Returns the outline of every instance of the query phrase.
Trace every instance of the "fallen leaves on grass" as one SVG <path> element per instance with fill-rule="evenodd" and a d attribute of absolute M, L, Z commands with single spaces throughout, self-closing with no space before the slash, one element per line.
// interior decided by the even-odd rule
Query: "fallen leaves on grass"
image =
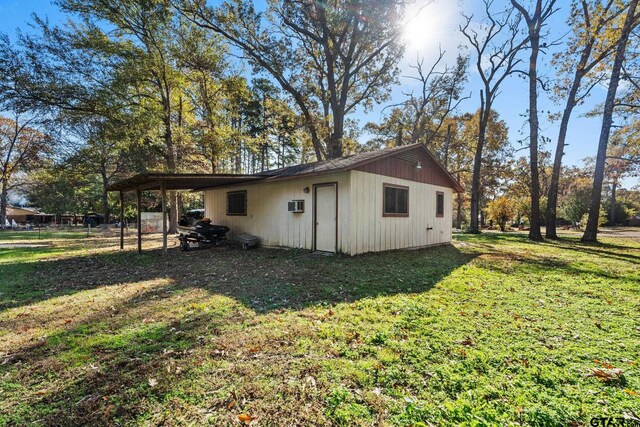
<path fill-rule="evenodd" d="M 597 359 L 595 359 L 594 362 L 595 363 L 607 369 L 614 369 L 616 368 L 612 365 L 606 362 L 601 361 Z"/>
<path fill-rule="evenodd" d="M 587 376 L 595 377 L 600 381 L 604 383 L 620 383 L 625 381 L 624 373 L 621 369 L 617 368 L 610 369 L 604 368 L 592 368 L 591 373 Z"/>
<path fill-rule="evenodd" d="M 595 359 L 594 362 L 603 368 L 592 368 L 591 373 L 588 375 L 595 377 L 602 382 L 607 383 L 623 383 L 626 381 L 624 376 L 624 372 L 610 363 Z"/>
<path fill-rule="evenodd" d="M 460 344 L 466 346 L 473 346 L 474 344 L 474 342 L 472 338 L 468 336 L 464 340 L 460 341 Z"/>
<path fill-rule="evenodd" d="M 104 417 L 107 418 L 110 416 L 111 412 L 115 409 L 115 405 L 111 404 L 109 404 L 105 409 L 104 413 Z"/>
<path fill-rule="evenodd" d="M 277 265 L 284 278 L 263 283 L 233 278 L 254 264 L 255 258 L 230 251 L 221 257 L 204 251 L 187 254 L 184 262 L 167 268 L 159 253 L 137 258 L 142 265 L 135 280 L 150 279 L 143 292 L 135 292 L 142 284 L 129 277 L 132 268 L 120 269 L 124 257 L 107 258 L 102 262 L 119 276 L 105 281 L 93 268 L 81 270 L 92 280 L 70 274 L 43 279 L 43 301 L 34 303 L 40 310 L 14 323 L 16 310 L 5 315 L 5 323 L 41 325 L 0 355 L 0 364 L 10 351 L 23 351 L 16 366 L 1 367 L 7 386 L 0 401 L 0 414 L 15 417 L 17 424 L 40 418 L 43 424 L 54 424 L 62 415 L 69 424 L 99 424 L 102 417 L 114 424 L 143 424 L 148 414 L 161 417 L 168 401 L 185 423 L 198 424 L 208 419 L 246 427 L 276 419 L 282 424 L 367 424 L 418 423 L 424 407 L 442 407 L 427 425 L 454 424 L 460 415 L 485 419 L 498 416 L 506 423 L 533 422 L 568 425 L 571 416 L 537 411 L 537 407 L 563 405 L 567 414 L 600 413 L 601 403 L 582 390 L 607 387 L 589 376 L 591 368 L 610 369 L 588 357 L 580 370 L 566 368 L 565 361 L 575 362 L 576 354 L 587 354 L 593 349 L 588 339 L 572 340 L 571 336 L 590 337 L 600 320 L 605 331 L 599 338 L 614 340 L 621 336 L 639 336 L 640 329 L 632 317 L 635 287 L 624 278 L 636 276 L 622 261 L 612 260 L 604 266 L 612 278 L 601 278 L 584 265 L 584 275 L 571 262 L 590 262 L 592 254 L 567 253 L 568 279 L 545 266 L 523 261 L 504 274 L 500 263 L 479 267 L 474 257 L 486 249 L 479 246 L 473 253 L 457 254 L 449 249 L 364 256 L 356 259 L 336 257 L 329 263 L 306 260 L 306 255 L 268 251 L 257 253 L 268 266 Z M 631 384 L 614 389 L 607 398 L 607 413 L 623 414 L 629 400 L 637 402 L 639 389 Z M 616 311 L 613 315 L 603 301 L 585 313 L 584 306 L 591 303 L 578 292 L 584 287 L 609 289 L 616 288 Z M 623 368 L 630 383 L 636 369 L 630 366 L 638 352 L 628 343 L 617 352 L 598 356 Z M 27 414 L 11 413 L 24 399 L 24 383 L 34 391 L 45 390 L 52 398 L 31 397 L 39 402 Z M 532 246 L 531 261 L 536 261 L 538 247 L 515 239 L 495 245 L 496 261 L 515 247 Z M 89 402 L 74 408 L 59 403 L 76 401 L 87 392 L 113 395 L 114 409 L 108 401 Z M 400 270 L 408 283 L 420 283 L 414 293 L 396 287 L 392 267 Z M 72 286 L 60 300 L 47 296 L 52 283 Z M 510 387 L 534 386 L 509 406 Z M 399 397 L 405 394 L 421 396 L 410 403 L 419 413 L 409 413 Z M 535 344 L 541 334 L 558 349 L 551 354 Z M 48 347 L 33 352 L 33 341 L 47 333 Z M 556 300 L 573 288 L 571 304 L 559 306 Z M 487 285 L 486 293 L 467 281 L 470 276 Z M 544 311 L 530 307 L 539 297 L 547 301 Z M 328 394 L 333 384 L 344 384 L 344 393 Z M 213 261 L 228 280 L 211 275 Z M 513 287 L 503 290 L 509 283 L 525 283 L 529 277 L 534 285 Z M 75 329 L 60 326 L 65 318 L 72 318 Z M 575 394 L 575 403 L 563 399 L 564 390 Z M 66 379 L 86 386 L 59 387 Z M 514 322 L 522 325 L 523 333 L 511 333 Z M 56 369 L 50 369 L 50 359 L 61 359 Z M 473 393 L 456 393 L 460 387 L 474 389 Z M 468 408 L 468 414 L 458 413 L 458 403 Z M 541 367 L 537 375 L 524 366 Z M 229 387 L 239 394 L 224 397 Z M 294 275 L 302 282 L 291 288 Z M 174 378 L 181 368 L 189 374 Z M 509 370 L 498 366 L 504 358 Z M 421 393 L 432 386 L 437 393 Z M 170 396 L 161 394 L 170 384 Z M 341 283 L 355 286 L 343 291 Z M 259 370 L 268 363 L 268 374 Z"/>
<path fill-rule="evenodd" d="M 247 424 L 254 420 L 255 418 L 245 413 L 241 413 L 243 414 L 239 414 L 238 417 L 239 421 L 243 422 L 243 423 Z"/>

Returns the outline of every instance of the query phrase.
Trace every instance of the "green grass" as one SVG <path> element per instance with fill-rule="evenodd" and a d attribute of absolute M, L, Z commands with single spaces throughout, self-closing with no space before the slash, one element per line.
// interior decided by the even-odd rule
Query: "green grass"
<path fill-rule="evenodd" d="M 49 248 L 13 249 L 0 253 L 0 424 L 81 425 L 241 425 L 238 416 L 247 413 L 259 425 L 345 425 L 451 426 L 514 425 L 543 426 L 589 425 L 591 417 L 640 416 L 640 241 L 627 238 L 607 239 L 602 244 L 585 245 L 572 238 L 534 244 L 518 233 L 458 236 L 453 246 L 350 257 L 326 257 L 293 250 L 207 250 L 181 253 L 172 248 L 169 258 L 162 258 L 157 250 L 141 256 L 115 251 L 116 239 L 58 239 Z M 615 377 L 597 379 L 594 369 L 604 369 Z"/>
<path fill-rule="evenodd" d="M 54 239 L 77 239 L 86 238 L 87 234 L 86 229 L 78 228 L 78 230 L 51 230 L 43 228 L 40 232 L 36 227 L 36 229 L 27 231 L 26 230 L 20 231 L 8 231 L 0 230 L 0 241 L 5 243 L 15 241 L 30 241 L 39 240 L 46 241 Z"/>

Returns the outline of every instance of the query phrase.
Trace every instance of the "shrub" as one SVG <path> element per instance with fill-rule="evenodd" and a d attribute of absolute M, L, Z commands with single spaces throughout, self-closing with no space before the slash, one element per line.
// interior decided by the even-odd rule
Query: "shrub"
<path fill-rule="evenodd" d="M 501 231 L 505 232 L 505 227 L 508 221 L 509 221 L 514 217 L 515 211 L 515 205 L 513 201 L 503 196 L 489 203 L 487 209 L 489 218 L 494 220 L 500 227 Z"/>
<path fill-rule="evenodd" d="M 602 226 L 608 222 L 608 219 L 606 213 L 601 208 L 599 211 L 598 226 Z M 582 217 L 579 224 L 581 229 L 585 230 L 588 219 L 589 214 L 585 213 Z"/>

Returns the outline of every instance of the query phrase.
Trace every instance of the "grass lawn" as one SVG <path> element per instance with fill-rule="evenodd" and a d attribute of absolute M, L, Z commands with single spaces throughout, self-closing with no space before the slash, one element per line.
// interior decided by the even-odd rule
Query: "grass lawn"
<path fill-rule="evenodd" d="M 157 251 L 158 239 L 146 243 L 155 250 L 137 257 L 130 239 L 127 252 L 116 251 L 116 237 L 90 237 L 75 233 L 42 238 L 47 247 L 0 247 L 0 425 L 288 425 L 386 425 L 409 426 L 475 425 L 588 426 L 592 417 L 640 416 L 640 238 L 608 238 L 598 245 L 582 245 L 574 236 L 535 245 L 520 234 L 457 235 L 454 246 L 351 257 L 315 255 L 296 250 L 206 250 L 181 253 L 173 248 L 166 259 Z M 18 233 L 0 233 L 0 243 L 30 241 Z"/>

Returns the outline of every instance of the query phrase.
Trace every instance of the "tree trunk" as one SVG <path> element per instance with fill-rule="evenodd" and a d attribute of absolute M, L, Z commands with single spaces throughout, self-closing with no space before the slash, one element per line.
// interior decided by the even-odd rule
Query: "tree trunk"
<path fill-rule="evenodd" d="M 483 91 L 481 91 L 481 110 L 479 116 L 479 122 L 478 139 L 474 157 L 471 194 L 471 205 L 470 209 L 471 213 L 469 232 L 474 233 L 480 233 L 480 228 L 478 222 L 480 195 L 482 154 L 486 136 L 486 130 L 491 109 L 490 96 L 488 93 L 486 100 Z"/>
<path fill-rule="evenodd" d="M 616 210 L 616 195 L 617 183 L 615 180 L 612 184 L 610 202 L 609 223 L 609 225 L 614 226 L 616 225 L 616 216 L 615 218 Z"/>
<path fill-rule="evenodd" d="M 183 214 L 184 206 L 183 193 L 178 191 L 177 194 L 177 217 L 180 218 Z"/>
<path fill-rule="evenodd" d="M 568 126 L 572 112 L 576 105 L 576 98 L 583 78 L 587 72 L 587 68 L 591 69 L 599 61 L 595 61 L 588 65 L 596 38 L 585 44 L 576 68 L 571 86 L 566 102 L 561 121 L 555 155 L 552 176 L 548 193 L 547 210 L 546 237 L 552 239 L 557 239 L 557 202 L 560 176 Z"/>
<path fill-rule="evenodd" d="M 396 147 L 403 145 L 403 125 L 401 124 L 400 123 L 400 127 L 396 135 Z"/>
<path fill-rule="evenodd" d="M 212 144 L 211 149 L 211 158 L 210 156 L 211 172 L 213 174 L 215 174 L 217 170 L 217 158 L 214 146 Z"/>
<path fill-rule="evenodd" d="M 327 142 L 327 159 L 333 159 L 341 157 L 343 154 L 343 147 L 344 125 L 344 116 L 341 114 L 336 114 L 334 111 L 333 126 L 333 130 Z"/>
<path fill-rule="evenodd" d="M 583 242 L 593 242 L 597 241 L 598 222 L 605 167 L 606 155 L 613 118 L 615 99 L 619 82 L 621 70 L 624 60 L 626 48 L 634 20 L 638 0 L 630 0 L 629 7 L 625 20 L 622 32 L 618 42 L 609 85 L 604 107 L 603 119 L 597 154 L 591 197 L 591 201 L 587 223 L 582 239 Z"/>
<path fill-rule="evenodd" d="M 102 189 L 102 193 L 101 197 L 102 201 L 102 209 L 104 216 L 104 223 L 109 225 L 110 221 L 110 210 L 108 196 L 109 192 L 108 191 L 109 180 L 105 169 L 101 170 Z"/>
<path fill-rule="evenodd" d="M 166 151 L 166 159 L 168 171 L 172 173 L 177 172 L 176 155 L 172 136 L 171 113 L 171 107 L 169 104 L 170 100 L 166 99 L 163 106 L 164 111 L 163 114 L 163 119 L 165 127 L 165 135 L 164 135 Z M 169 197 L 171 209 L 169 217 L 169 226 L 168 233 L 173 234 L 177 232 L 178 219 L 177 214 L 177 195 L 176 191 L 169 191 Z"/>
<path fill-rule="evenodd" d="M 443 160 L 443 165 L 448 171 L 449 149 L 452 134 L 451 129 L 452 124 L 449 124 L 447 128 L 447 137 L 446 137 L 444 153 Z"/>
<path fill-rule="evenodd" d="M 463 197 L 462 193 L 457 193 L 457 229 L 461 229 L 462 221 L 462 211 Z M 458 181 L 460 180 L 459 173 L 458 175 Z"/>
<path fill-rule="evenodd" d="M 575 101 L 582 76 L 580 70 L 577 70 L 566 102 L 561 121 L 555 155 L 552 176 L 548 192 L 547 209 L 546 213 L 547 219 L 545 236 L 550 239 L 557 239 L 557 206 L 559 183 L 566 138 L 570 117 L 575 106 Z"/>
<path fill-rule="evenodd" d="M 8 190 L 7 189 L 7 180 L 3 178 L 4 179 L 0 179 L 0 229 L 4 229 L 6 225 L 7 211 Z"/>
<path fill-rule="evenodd" d="M 104 215 L 104 223 L 109 225 L 110 221 L 110 210 L 108 196 L 108 192 L 105 185 L 103 188 L 102 200 L 102 204 Z"/>
<path fill-rule="evenodd" d="M 539 52 L 539 34 L 534 29 L 530 29 L 530 34 L 531 52 L 529 66 L 529 110 L 530 144 L 530 170 L 531 180 L 530 184 L 531 206 L 531 211 L 529 239 L 535 241 L 542 241 L 540 211 L 540 191 L 538 161 L 538 136 L 539 124 L 537 98 L 537 60 Z M 529 25 L 535 25 L 535 21 Z"/>
<path fill-rule="evenodd" d="M 177 233 L 178 215 L 178 192 L 174 190 L 169 191 L 169 201 L 170 205 L 169 218 L 169 226 L 168 233 L 173 234 Z"/>
<path fill-rule="evenodd" d="M 267 154 L 268 156 L 267 148 L 268 144 L 267 129 L 267 119 L 266 96 L 266 92 L 263 93 L 262 108 L 262 128 L 261 132 L 262 136 L 261 163 L 261 171 L 268 170 L 268 165 Z"/>

